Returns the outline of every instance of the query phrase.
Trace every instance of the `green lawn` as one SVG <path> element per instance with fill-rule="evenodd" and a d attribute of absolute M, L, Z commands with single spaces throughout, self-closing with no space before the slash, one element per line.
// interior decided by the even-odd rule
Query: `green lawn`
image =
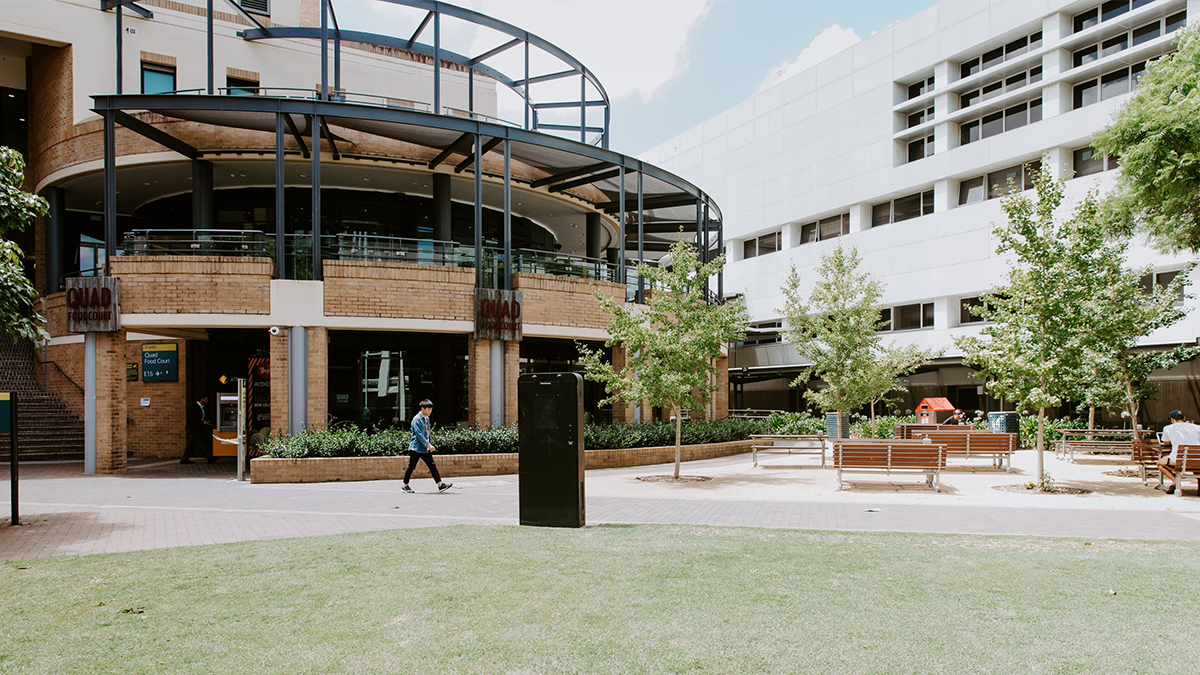
<path fill-rule="evenodd" d="M 0 568 L 0 672 L 6 673 L 649 673 L 1199 673 L 1200 546 L 1194 544 L 793 531 L 669 526 L 606 526 L 578 531 L 503 527 L 450 527 L 7 563 Z"/>

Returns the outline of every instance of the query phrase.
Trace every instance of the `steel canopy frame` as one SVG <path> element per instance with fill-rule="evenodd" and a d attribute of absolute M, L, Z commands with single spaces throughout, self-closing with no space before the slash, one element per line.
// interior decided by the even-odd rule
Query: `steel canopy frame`
<path fill-rule="evenodd" d="M 412 51 L 431 57 L 434 62 L 434 113 L 441 113 L 441 64 L 443 60 L 467 69 L 469 82 L 468 113 L 474 114 L 474 76 L 476 72 L 491 78 L 522 96 L 525 106 L 524 129 L 545 128 L 560 131 L 578 132 L 582 143 L 588 133 L 598 133 L 601 147 L 608 148 L 611 106 L 608 94 L 596 75 L 569 53 L 546 40 L 510 24 L 474 11 L 435 0 L 377 0 L 381 2 L 424 10 L 426 14 L 415 31 L 408 38 L 368 32 L 342 30 L 337 25 L 335 15 L 333 31 L 336 90 L 340 89 L 340 61 L 342 40 Z M 442 48 L 440 19 L 443 15 L 488 28 L 510 37 L 508 41 L 474 56 L 459 54 Z M 325 13 L 333 11 L 332 0 L 321 0 L 322 27 L 267 27 L 254 20 L 257 27 L 239 32 L 240 36 L 249 41 L 268 39 L 320 39 L 322 46 L 322 98 L 328 98 L 327 51 L 331 32 L 325 24 Z M 575 76 L 580 75 L 580 101 L 534 102 L 530 95 L 531 84 Z M 495 68 L 482 64 L 485 60 L 522 44 L 525 52 L 524 71 L 520 79 L 507 76 Z M 567 70 L 534 76 L 529 73 L 529 46 L 534 46 L 568 66 Z M 539 125 L 537 111 L 544 109 L 575 109 L 580 113 L 580 125 Z M 603 108 L 603 126 L 587 125 L 587 110 L 594 107 Z M 433 27 L 433 44 L 417 42 L 432 21 Z M 600 96 L 600 100 L 589 100 L 586 95 L 589 82 Z"/>

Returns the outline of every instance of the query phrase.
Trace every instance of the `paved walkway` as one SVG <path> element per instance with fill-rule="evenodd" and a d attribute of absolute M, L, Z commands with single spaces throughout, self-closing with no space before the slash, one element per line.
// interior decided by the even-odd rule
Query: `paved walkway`
<path fill-rule="evenodd" d="M 666 472 L 670 467 L 645 467 L 587 472 L 587 522 L 592 523 L 664 523 L 818 529 L 1191 540 L 1200 542 L 1200 500 L 1190 486 L 1186 498 L 1169 497 L 1135 479 L 1104 476 L 1118 465 L 1100 461 L 1071 464 L 1050 459 L 1050 473 L 1070 484 L 1091 486 L 1096 492 L 1083 497 L 1005 493 L 989 487 L 1026 481 L 1033 453 L 1020 453 L 1014 476 L 981 466 L 961 467 L 944 475 L 942 494 L 930 492 L 919 478 L 855 482 L 846 491 L 837 491 L 832 471 L 817 469 L 812 458 L 773 457 L 752 469 L 748 455 L 689 463 L 684 473 L 711 476 L 708 482 L 669 485 L 640 482 L 636 476 Z M 0 561 L 454 524 L 517 524 L 517 480 L 515 476 L 458 479 L 449 493 L 436 494 L 431 480 L 413 483 L 421 494 L 403 495 L 398 481 L 288 485 L 253 485 L 232 480 L 232 464 L 179 466 L 176 462 L 135 462 L 124 476 L 84 476 L 79 464 L 33 464 L 21 466 L 22 527 L 0 526 Z M 0 515 L 7 523 L 9 498 L 7 468 L 0 470 Z"/>

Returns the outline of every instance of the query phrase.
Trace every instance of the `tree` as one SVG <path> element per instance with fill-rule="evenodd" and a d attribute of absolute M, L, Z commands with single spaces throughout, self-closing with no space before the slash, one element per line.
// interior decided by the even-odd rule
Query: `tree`
<path fill-rule="evenodd" d="M 958 338 L 956 342 L 963 353 L 963 363 L 976 366 L 992 394 L 1012 401 L 1025 409 L 1038 409 L 1037 457 L 1038 483 L 1044 481 L 1045 409 L 1058 405 L 1064 396 L 1076 390 L 1082 362 L 1079 345 L 1087 333 L 1087 269 L 1095 259 L 1095 250 L 1080 233 L 1080 227 L 1094 210 L 1094 194 L 1081 206 L 1074 219 L 1060 224 L 1054 217 L 1063 200 L 1063 182 L 1054 178 L 1048 171 L 1036 171 L 1034 180 L 1036 199 L 1014 192 L 1003 198 L 1001 205 L 1008 222 L 993 229 L 999 241 L 997 254 L 1012 253 L 1007 282 L 971 311 L 992 324 L 984 327 L 979 337 Z"/>
<path fill-rule="evenodd" d="M 723 256 L 702 264 L 695 246 L 679 241 L 670 247 L 669 266 L 638 265 L 638 273 L 652 290 L 646 305 L 630 306 L 598 292 L 597 297 L 603 310 L 610 315 L 608 347 L 620 345 L 627 354 L 626 366 L 619 371 L 604 360 L 602 350 L 578 346 L 586 378 L 604 384 L 608 396 L 600 404 L 644 402 L 671 410 L 676 420 L 674 478 L 679 479 L 681 447 L 682 409 L 703 407 L 711 394 L 720 389 L 714 382 L 722 375 L 715 366 L 728 342 L 745 339 L 744 328 L 749 318 L 741 297 L 719 304 L 708 304 L 706 281 L 720 272 L 724 265 Z"/>
<path fill-rule="evenodd" d="M 792 382 L 792 386 L 801 386 L 814 377 L 823 380 L 828 386 L 822 389 L 805 391 L 805 397 L 820 409 L 837 411 L 839 429 L 845 428 L 845 413 L 879 401 L 889 393 L 903 387 L 900 378 L 935 357 L 936 353 L 909 346 L 884 345 L 879 330 L 885 326 L 880 314 L 883 285 L 867 272 L 859 272 L 860 259 L 856 248 L 846 249 L 839 247 L 823 257 L 818 270 L 820 277 L 805 300 L 799 274 L 793 265 L 783 287 L 785 306 L 777 310 L 783 318 L 785 335 L 800 357 L 812 364 Z"/>
<path fill-rule="evenodd" d="M 9 148 L 0 147 L 0 331 L 14 339 L 35 341 L 45 335 L 43 317 L 31 311 L 38 292 L 25 274 L 22 262 L 24 256 L 19 246 L 7 238 L 9 231 L 21 231 L 37 217 L 45 215 L 49 207 L 45 200 L 22 190 L 25 164 L 21 154 Z"/>
<path fill-rule="evenodd" d="M 1178 52 L 1160 58 L 1149 64 L 1132 96 L 1115 115 L 1112 123 L 1097 135 L 1092 144 L 1100 151 L 1119 158 L 1122 170 L 1105 212 L 1110 230 L 1115 235 L 1127 237 L 1135 231 L 1144 232 L 1155 246 L 1165 251 L 1200 250 L 1200 29 L 1192 28 L 1180 33 L 1177 39 Z"/>

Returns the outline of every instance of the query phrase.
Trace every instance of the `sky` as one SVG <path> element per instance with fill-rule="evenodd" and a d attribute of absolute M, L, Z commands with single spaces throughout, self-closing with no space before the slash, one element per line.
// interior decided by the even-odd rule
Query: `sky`
<path fill-rule="evenodd" d="M 455 3 L 523 28 L 568 52 L 596 74 L 612 100 L 610 149 L 635 156 L 929 5 L 934 0 L 461 0 Z M 409 36 L 424 15 L 422 11 L 373 0 L 334 0 L 342 28 Z M 461 53 L 479 54 L 507 40 L 491 31 L 448 19 L 443 26 L 442 47 Z M 558 96 L 578 100 L 578 79 L 535 85 L 530 91 L 542 101 Z M 518 76 L 523 68 L 519 49 L 513 49 L 486 62 Z M 523 118 L 518 96 L 505 93 L 498 99 L 499 117 L 516 120 Z M 535 53 L 530 68 L 535 75 L 562 69 L 553 60 Z M 589 125 L 601 123 L 599 114 L 589 119 Z M 427 32 L 421 41 L 433 40 Z"/>

